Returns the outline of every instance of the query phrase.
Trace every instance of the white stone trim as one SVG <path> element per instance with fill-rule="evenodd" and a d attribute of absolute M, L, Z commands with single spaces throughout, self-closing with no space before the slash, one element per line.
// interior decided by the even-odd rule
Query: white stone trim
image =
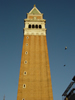
<path fill-rule="evenodd" d="M 29 33 L 24 33 L 24 35 L 42 35 L 46 36 L 46 33 L 31 33 L 27 34 Z"/>
<path fill-rule="evenodd" d="M 28 18 L 23 20 L 26 22 L 27 20 L 27 22 L 31 22 L 33 21 L 36 22 L 34 21 L 39 22 L 46 22 L 46 20 L 44 19 L 35 19 L 37 20 L 29 19 Z M 33 16 L 34 18 L 34 15 Z M 38 16 L 39 16 L 39 15 L 38 14 Z"/>
<path fill-rule="evenodd" d="M 46 35 L 46 29 L 25 29 L 24 34 L 25 35 L 37 35 L 38 32 L 38 35 Z"/>

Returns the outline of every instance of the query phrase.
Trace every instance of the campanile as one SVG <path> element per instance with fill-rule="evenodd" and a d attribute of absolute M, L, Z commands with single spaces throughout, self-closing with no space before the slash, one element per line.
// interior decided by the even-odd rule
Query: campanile
<path fill-rule="evenodd" d="M 23 44 L 21 60 L 20 71 L 19 76 L 18 89 L 17 96 L 17 100 L 53 100 L 52 86 L 51 79 L 50 68 L 48 54 L 47 44 L 46 35 L 46 30 L 45 25 L 46 21 L 47 20 L 43 19 L 43 14 L 37 9 L 35 5 L 34 6 L 28 14 L 27 12 L 27 17 L 28 18 L 24 19 L 24 26 L 25 24 L 23 31 L 24 29 L 24 35 Z"/>

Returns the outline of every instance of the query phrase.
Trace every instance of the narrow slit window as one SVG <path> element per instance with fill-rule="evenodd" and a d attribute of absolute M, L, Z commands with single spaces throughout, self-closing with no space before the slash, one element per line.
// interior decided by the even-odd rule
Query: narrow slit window
<path fill-rule="evenodd" d="M 27 36 L 26 38 L 28 39 L 30 37 Z"/>
<path fill-rule="evenodd" d="M 24 75 L 27 75 L 27 73 L 28 72 L 24 71 Z"/>
<path fill-rule="evenodd" d="M 26 46 L 28 46 L 28 43 L 26 43 Z"/>
<path fill-rule="evenodd" d="M 27 60 L 25 60 L 24 63 L 27 64 Z"/>
<path fill-rule="evenodd" d="M 25 54 L 27 55 L 28 53 L 26 50 Z"/>
<path fill-rule="evenodd" d="M 23 84 L 23 88 L 26 88 L 26 84 Z"/>

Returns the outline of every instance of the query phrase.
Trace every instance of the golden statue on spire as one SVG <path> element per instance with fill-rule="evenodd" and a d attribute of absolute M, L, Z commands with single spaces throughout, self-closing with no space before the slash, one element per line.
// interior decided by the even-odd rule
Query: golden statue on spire
<path fill-rule="evenodd" d="M 36 7 L 36 5 L 34 3 L 34 7 Z"/>

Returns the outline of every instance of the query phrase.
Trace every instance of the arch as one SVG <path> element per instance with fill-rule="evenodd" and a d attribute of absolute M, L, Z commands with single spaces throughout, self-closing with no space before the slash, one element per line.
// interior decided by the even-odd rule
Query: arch
<path fill-rule="evenodd" d="M 33 23 L 32 28 L 34 28 L 34 24 Z"/>
<path fill-rule="evenodd" d="M 42 27 L 40 24 L 39 26 L 40 30 Z"/>
<path fill-rule="evenodd" d="M 31 24 L 29 24 L 28 28 L 31 28 Z"/>
<path fill-rule="evenodd" d="M 38 28 L 38 25 L 36 25 L 36 28 Z"/>

